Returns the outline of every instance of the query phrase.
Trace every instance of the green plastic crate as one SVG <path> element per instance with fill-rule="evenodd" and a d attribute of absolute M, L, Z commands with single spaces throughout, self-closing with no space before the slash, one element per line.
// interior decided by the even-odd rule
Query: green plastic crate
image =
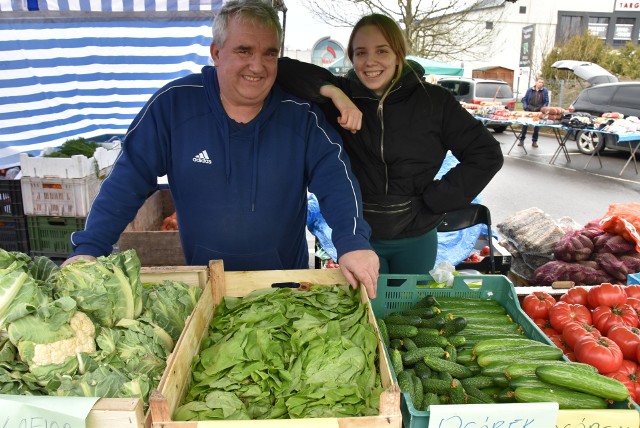
<path fill-rule="evenodd" d="M 27 222 L 30 248 L 33 253 L 47 253 L 50 255 L 56 255 L 60 257 L 67 257 L 71 252 L 70 236 L 74 231 L 84 230 L 85 221 L 85 217 L 61 217 L 39 216 L 27 216 Z"/>
<path fill-rule="evenodd" d="M 372 310 L 377 318 L 384 318 L 392 313 L 406 310 L 410 308 L 426 295 L 443 296 L 469 298 L 483 300 L 494 300 L 504 307 L 515 323 L 521 325 L 526 337 L 551 345 L 555 346 L 549 339 L 522 310 L 512 282 L 503 275 L 473 275 L 455 276 L 452 288 L 427 288 L 426 285 L 433 279 L 427 275 L 380 275 L 377 290 L 377 297 L 371 301 Z M 401 398 L 401 410 L 404 428 L 427 428 L 429 423 L 429 412 L 417 410 L 414 406 L 408 393 L 403 392 Z M 627 409 L 630 405 L 640 412 L 640 408 L 633 402 L 619 402 L 613 404 L 612 408 Z M 391 373 L 396 377 L 391 366 Z M 388 350 L 385 351 L 389 360 Z"/>

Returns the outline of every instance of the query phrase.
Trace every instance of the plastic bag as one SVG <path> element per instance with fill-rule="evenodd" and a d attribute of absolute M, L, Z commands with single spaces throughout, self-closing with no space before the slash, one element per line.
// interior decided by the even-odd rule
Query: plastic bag
<path fill-rule="evenodd" d="M 640 235 L 638 231 L 640 230 L 640 203 L 628 203 L 624 204 L 611 204 L 607 212 L 600 222 L 600 227 L 607 232 L 614 233 L 622 236 L 627 240 L 634 243 L 636 251 L 640 252 Z"/>

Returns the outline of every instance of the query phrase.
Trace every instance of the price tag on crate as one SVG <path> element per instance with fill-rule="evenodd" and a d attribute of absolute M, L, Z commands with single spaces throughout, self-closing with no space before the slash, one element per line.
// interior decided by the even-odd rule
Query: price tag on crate
<path fill-rule="evenodd" d="M 611 409 L 603 410 L 563 410 L 559 412 L 556 426 L 564 428 L 601 427 L 606 427 L 635 428 L 640 426 L 640 413 L 636 410 Z"/>
<path fill-rule="evenodd" d="M 67 397 L 0 395 L 0 427 L 53 427 L 86 428 L 85 421 L 94 404 L 100 398 L 94 397 Z"/>
<path fill-rule="evenodd" d="M 546 428 L 555 427 L 558 414 L 558 403 L 505 403 L 503 404 L 475 404 L 453 405 L 433 405 L 429 407 L 430 415 L 428 428 L 492 427 L 509 427 Z"/>

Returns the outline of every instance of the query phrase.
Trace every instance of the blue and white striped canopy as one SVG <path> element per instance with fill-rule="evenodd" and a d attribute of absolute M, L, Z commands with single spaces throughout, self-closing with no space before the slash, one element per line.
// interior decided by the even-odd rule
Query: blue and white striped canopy
<path fill-rule="evenodd" d="M 170 80 L 198 71 L 205 65 L 210 64 L 211 21 L 213 14 L 222 5 L 222 0 L 159 0 L 155 1 L 99 0 L 39 0 L 38 10 L 24 11 L 28 8 L 26 1 L 0 0 L 0 167 L 18 164 L 18 152 L 38 154 L 43 148 L 59 146 L 69 139 L 80 137 L 89 138 L 107 134 L 124 134 L 134 117 L 154 92 Z"/>

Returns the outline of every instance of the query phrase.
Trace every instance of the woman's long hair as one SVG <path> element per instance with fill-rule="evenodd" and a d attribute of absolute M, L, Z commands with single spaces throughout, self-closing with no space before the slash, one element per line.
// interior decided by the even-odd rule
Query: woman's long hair
<path fill-rule="evenodd" d="M 374 13 L 363 17 L 356 23 L 352 31 L 348 42 L 347 53 L 350 60 L 353 64 L 354 49 L 353 45 L 355 35 L 359 29 L 365 26 L 375 26 L 381 33 L 398 59 L 400 64 L 396 67 L 396 73 L 390 84 L 380 99 L 384 100 L 390 91 L 397 82 L 403 71 L 405 62 L 405 58 L 407 54 L 407 44 L 403 32 L 395 21 L 386 15 Z"/>

